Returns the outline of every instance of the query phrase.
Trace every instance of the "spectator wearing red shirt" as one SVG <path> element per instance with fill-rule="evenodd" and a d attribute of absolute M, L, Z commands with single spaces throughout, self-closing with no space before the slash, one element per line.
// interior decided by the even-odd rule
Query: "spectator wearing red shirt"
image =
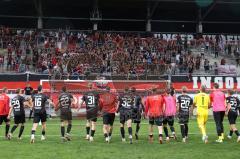
<path fill-rule="evenodd" d="M 110 87 L 107 87 L 105 92 L 102 92 L 104 93 L 100 95 L 101 102 L 100 107 L 102 112 L 103 120 L 103 131 L 106 142 L 110 142 L 113 129 L 113 124 L 115 119 L 115 115 L 117 108 L 117 96 L 114 94 L 110 92 Z"/>
<path fill-rule="evenodd" d="M 7 94 L 7 88 L 4 87 L 2 90 L 2 93 L 0 95 L 0 125 L 2 125 L 3 121 L 5 122 L 6 126 L 5 132 L 5 136 L 7 139 L 7 134 L 8 134 L 10 126 L 10 120 L 8 118 L 8 114 L 10 109 L 9 105 L 10 103 L 10 99 L 7 95 L 6 92 Z"/>
<path fill-rule="evenodd" d="M 146 104 L 145 113 L 148 117 L 149 119 L 149 126 L 150 124 L 149 131 L 149 142 L 152 143 L 153 141 L 153 128 L 154 124 L 156 124 L 158 128 L 159 136 L 159 141 L 161 145 L 163 142 L 162 136 L 163 128 L 163 114 L 165 110 L 164 104 L 164 100 L 162 96 L 163 95 L 161 95 L 157 93 L 157 89 L 153 88 L 155 89 L 152 89 L 152 95 L 148 96 L 146 100 Z"/>

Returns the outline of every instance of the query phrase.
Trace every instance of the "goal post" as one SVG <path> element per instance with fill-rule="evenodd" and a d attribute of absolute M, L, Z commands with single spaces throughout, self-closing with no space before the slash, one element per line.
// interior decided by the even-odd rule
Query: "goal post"
<path fill-rule="evenodd" d="M 144 91 L 152 89 L 152 88 L 163 89 L 163 90 L 170 87 L 170 81 L 168 80 L 40 80 L 40 85 L 42 85 L 44 91 L 49 92 L 59 92 L 63 86 L 66 86 L 68 91 L 73 92 L 84 92 L 89 89 L 88 88 L 88 83 L 92 83 L 93 84 L 93 88 L 96 89 L 100 90 L 106 88 L 106 87 L 110 87 L 113 92 L 123 91 L 125 87 L 135 87 L 137 91 Z"/>
<path fill-rule="evenodd" d="M 122 93 L 126 87 L 130 88 L 135 87 L 140 96 L 144 97 L 144 96 L 148 95 L 149 90 L 153 88 L 159 89 L 160 90 L 164 90 L 170 86 L 170 81 L 166 80 L 150 81 L 142 80 L 131 80 L 127 81 L 121 80 L 41 80 L 40 83 L 42 85 L 43 91 L 47 94 L 48 94 L 51 99 L 55 104 L 58 103 L 58 98 L 61 92 L 63 86 L 67 86 L 67 91 L 71 93 L 73 95 L 74 101 L 74 106 L 75 106 L 72 110 L 74 116 L 78 116 L 82 117 L 85 116 L 86 110 L 84 104 L 83 107 L 79 110 L 81 111 L 77 111 L 77 107 L 79 106 L 82 99 L 83 94 L 87 91 L 89 90 L 88 85 L 90 83 L 92 83 L 93 89 L 97 91 L 102 92 L 106 87 L 110 87 L 111 91 L 112 92 L 117 94 L 117 95 Z M 101 92 L 100 95 L 101 97 Z"/>

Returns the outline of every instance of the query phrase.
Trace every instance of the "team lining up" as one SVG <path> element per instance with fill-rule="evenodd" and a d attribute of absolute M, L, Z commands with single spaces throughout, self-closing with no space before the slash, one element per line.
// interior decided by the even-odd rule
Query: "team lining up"
<path fill-rule="evenodd" d="M 127 126 L 128 132 L 129 143 L 133 144 L 133 136 L 132 123 L 136 123 L 135 139 L 138 140 L 138 133 L 140 129 L 141 117 L 144 115 L 149 121 L 149 142 L 153 143 L 153 129 L 156 124 L 158 131 L 158 140 L 161 145 L 163 142 L 163 131 L 166 137 L 166 142 L 169 142 L 170 137 L 168 131 L 168 125 L 171 132 L 171 137 L 177 139 L 174 126 L 174 116 L 178 115 L 182 138 L 182 142 L 186 142 L 188 138 L 188 128 L 189 116 L 192 112 L 195 106 L 197 109 L 197 122 L 202 136 L 202 140 L 204 143 L 208 143 L 208 137 L 206 131 L 206 126 L 208 118 L 208 109 L 212 107 L 214 120 L 216 124 L 216 129 L 218 138 L 215 142 L 222 143 L 224 139 L 223 119 L 225 114 L 228 116 L 230 127 L 228 138 L 232 137 L 234 132 L 237 136 L 237 142 L 240 142 L 240 136 L 236 126 L 236 120 L 239 113 L 239 107 L 240 103 L 238 98 L 234 96 L 234 92 L 231 90 L 228 91 L 228 97 L 220 90 L 218 84 L 214 84 L 214 89 L 210 95 L 206 94 L 206 87 L 202 86 L 199 93 L 192 99 L 187 93 L 187 87 L 182 87 L 182 94 L 177 97 L 171 94 L 171 90 L 167 88 L 164 94 L 160 93 L 157 89 L 153 88 L 150 95 L 147 96 L 144 102 L 137 92 L 135 88 L 126 88 L 123 94 L 117 95 L 113 94 L 108 87 L 100 93 L 92 88 L 92 84 L 88 84 L 89 90 L 83 96 L 78 108 L 78 111 L 85 102 L 86 106 L 86 139 L 93 143 L 96 128 L 96 124 L 99 110 L 102 112 L 103 124 L 103 132 L 105 140 L 108 144 L 111 140 L 113 126 L 115 118 L 115 113 L 119 113 L 120 119 L 120 131 L 122 142 L 126 142 L 125 131 L 125 125 Z M 21 95 L 21 89 L 16 90 L 17 95 L 10 101 L 9 97 L 6 94 L 7 90 L 5 87 L 0 97 L 0 125 L 4 120 L 6 124 L 5 136 L 10 140 L 14 131 L 20 124 L 20 129 L 18 137 L 20 139 L 24 130 L 25 116 L 24 107 L 29 107 L 33 109 L 34 115 L 33 124 L 31 134 L 30 143 L 35 143 L 35 133 L 39 123 L 41 120 L 42 126 L 42 133 L 41 140 L 46 140 L 45 136 L 47 113 L 46 114 L 45 104 L 47 101 L 55 107 L 55 111 L 60 110 L 61 128 L 61 138 L 63 142 L 71 140 L 72 116 L 71 108 L 73 107 L 74 99 L 65 86 L 62 87 L 62 92 L 59 96 L 56 106 L 42 91 L 42 86 L 40 85 L 37 93 L 26 99 Z M 9 134 L 10 124 L 10 118 L 12 111 L 14 115 L 14 124 Z M 11 103 L 11 107 L 9 108 L 9 102 Z M 65 126 L 67 129 L 65 133 Z"/>

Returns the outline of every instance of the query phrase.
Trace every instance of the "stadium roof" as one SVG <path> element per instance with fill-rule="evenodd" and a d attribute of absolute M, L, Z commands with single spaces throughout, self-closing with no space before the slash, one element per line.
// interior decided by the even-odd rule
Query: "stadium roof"
<path fill-rule="evenodd" d="M 42 15 L 44 28 L 65 28 L 65 26 L 69 26 L 73 29 L 92 29 L 92 22 L 90 18 L 95 8 L 98 8 L 100 15 L 98 28 L 101 30 L 127 30 L 144 31 L 146 27 L 146 23 L 147 19 L 151 19 L 152 31 L 175 32 L 195 32 L 197 21 L 201 20 L 203 24 L 203 28 L 204 32 L 220 32 L 240 33 L 240 0 L 0 0 L 0 25 L 5 25 L 13 27 L 19 27 L 23 28 L 28 27 L 32 28 L 37 26 L 37 18 Z"/>

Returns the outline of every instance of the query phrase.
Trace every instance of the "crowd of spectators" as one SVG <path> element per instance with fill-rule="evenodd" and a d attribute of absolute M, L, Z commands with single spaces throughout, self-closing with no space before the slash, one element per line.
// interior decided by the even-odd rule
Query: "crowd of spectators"
<path fill-rule="evenodd" d="M 161 35 L 134 33 L 95 32 L 85 32 L 65 30 L 35 30 L 13 29 L 5 27 L 0 27 L 0 66 L 4 70 L 16 72 L 22 72 L 29 71 L 44 74 L 50 74 L 57 73 L 61 74 L 78 75 L 95 73 L 124 75 L 155 74 L 161 74 L 192 73 L 203 68 L 207 73 L 214 66 L 219 64 L 210 64 L 209 60 L 205 59 L 204 55 L 209 52 L 215 54 L 216 59 L 221 51 L 225 51 L 229 55 L 239 55 L 239 44 L 227 42 L 222 46 L 218 36 L 214 37 L 215 38 L 198 36 L 194 39 L 189 40 L 179 35 L 175 35 L 171 39 L 166 39 Z M 192 48 L 200 48 L 199 54 L 190 52 Z"/>

